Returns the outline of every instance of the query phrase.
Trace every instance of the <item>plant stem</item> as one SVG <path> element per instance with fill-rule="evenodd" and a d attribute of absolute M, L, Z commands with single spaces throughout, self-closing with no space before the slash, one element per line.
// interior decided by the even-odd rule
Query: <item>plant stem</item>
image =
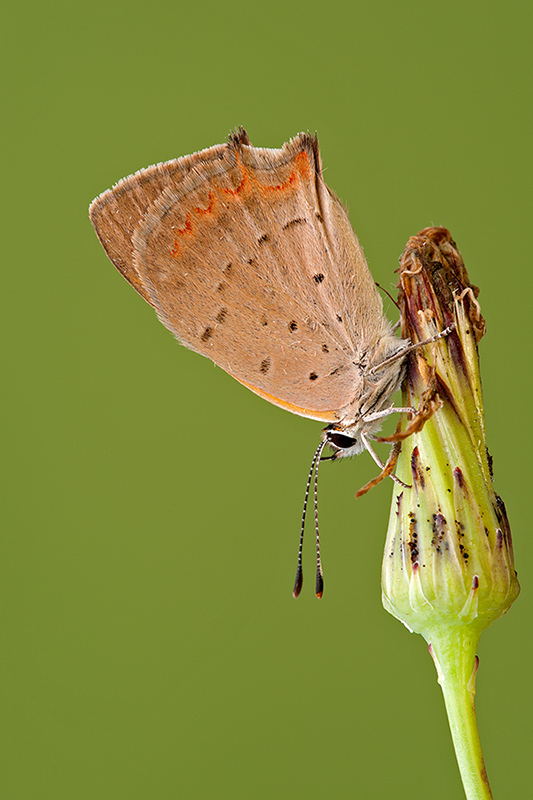
<path fill-rule="evenodd" d="M 477 726 L 474 703 L 475 687 L 475 674 L 477 670 L 478 661 L 476 650 L 481 631 L 469 627 L 443 628 L 433 635 L 429 648 L 438 672 L 438 681 L 442 689 L 456 756 L 467 800 L 489 800 L 494 797 L 491 792 L 485 768 Z"/>

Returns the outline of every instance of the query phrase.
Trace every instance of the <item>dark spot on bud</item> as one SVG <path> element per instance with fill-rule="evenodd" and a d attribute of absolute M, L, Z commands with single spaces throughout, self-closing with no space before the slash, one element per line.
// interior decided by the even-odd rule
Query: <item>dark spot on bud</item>
<path fill-rule="evenodd" d="M 417 446 L 413 450 L 411 457 L 411 470 L 413 481 L 420 489 L 424 489 L 425 483 L 425 479 L 421 467 L 419 460 L 419 450 Z"/>
<path fill-rule="evenodd" d="M 269 369 L 271 364 L 271 360 L 270 357 L 266 357 L 261 363 L 260 368 L 260 372 L 264 374 L 266 374 L 267 373 Z"/>
<path fill-rule="evenodd" d="M 416 516 L 413 512 L 409 512 L 409 537 L 408 546 L 410 551 L 410 555 L 412 563 L 414 563 L 418 560 L 419 552 L 418 545 L 418 541 L 417 520 Z"/>
<path fill-rule="evenodd" d="M 446 531 L 447 522 L 442 513 L 433 514 L 433 536 L 431 544 L 434 546 L 437 552 L 441 553 L 441 546 L 444 542 Z"/>
<path fill-rule="evenodd" d="M 488 462 L 489 472 L 491 479 L 494 477 L 493 474 L 493 459 L 488 450 L 488 448 L 486 448 L 486 453 Z"/>
<path fill-rule="evenodd" d="M 509 524 L 507 518 L 506 508 L 504 502 L 500 496 L 497 493 L 495 496 L 495 510 L 499 521 L 503 528 L 509 528 Z"/>
<path fill-rule="evenodd" d="M 313 275 L 313 277 L 314 281 L 318 284 L 322 282 L 323 281 L 325 277 L 324 274 L 320 273 Z"/>
<path fill-rule="evenodd" d="M 402 492 L 398 495 L 397 500 L 397 505 L 396 512 L 397 516 L 399 516 L 403 498 L 403 492 Z"/>
<path fill-rule="evenodd" d="M 228 312 L 228 308 L 221 308 L 218 313 L 216 317 L 216 321 L 219 323 L 223 323 L 226 317 Z"/>
<path fill-rule="evenodd" d="M 211 337 L 213 333 L 213 329 L 211 327 L 207 327 L 204 331 L 201 337 L 201 340 L 205 342 Z"/>
<path fill-rule="evenodd" d="M 465 483 L 464 476 L 462 471 L 459 467 L 455 467 L 453 471 L 453 474 L 455 479 L 457 483 L 460 488 L 465 488 Z"/>
<path fill-rule="evenodd" d="M 315 372 L 311 372 L 309 376 L 309 380 L 313 381 L 317 379 L 318 377 L 318 376 Z"/>
<path fill-rule="evenodd" d="M 297 322 L 293 320 L 288 325 L 290 331 L 293 332 L 297 330 L 298 326 Z"/>

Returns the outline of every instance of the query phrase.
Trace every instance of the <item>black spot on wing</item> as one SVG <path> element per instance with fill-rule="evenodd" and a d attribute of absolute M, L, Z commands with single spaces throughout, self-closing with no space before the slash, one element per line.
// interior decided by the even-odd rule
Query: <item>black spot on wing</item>
<path fill-rule="evenodd" d="M 287 230 L 298 225 L 307 223 L 307 219 L 303 218 L 296 218 L 294 219 L 289 221 L 282 226 L 282 230 Z"/>

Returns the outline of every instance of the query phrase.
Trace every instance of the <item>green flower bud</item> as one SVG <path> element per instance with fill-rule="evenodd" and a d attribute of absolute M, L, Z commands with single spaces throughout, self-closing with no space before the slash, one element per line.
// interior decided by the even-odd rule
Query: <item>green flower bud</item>
<path fill-rule="evenodd" d="M 485 326 L 476 297 L 479 290 L 470 285 L 462 259 L 447 229 L 430 227 L 409 240 L 400 262 L 400 306 L 402 314 L 402 336 L 415 343 L 426 341 L 453 324 L 455 328 L 449 335 L 413 351 L 404 384 L 403 406 L 417 408 L 419 413 L 403 425 L 403 431 L 395 437 L 404 440 L 395 473 L 407 486 L 395 486 L 382 571 L 383 602 L 385 609 L 431 643 L 441 631 L 469 627 L 474 635 L 505 613 L 520 593 L 514 565 L 511 535 L 504 504 L 493 489 L 491 462 L 486 445 L 477 345 Z"/>

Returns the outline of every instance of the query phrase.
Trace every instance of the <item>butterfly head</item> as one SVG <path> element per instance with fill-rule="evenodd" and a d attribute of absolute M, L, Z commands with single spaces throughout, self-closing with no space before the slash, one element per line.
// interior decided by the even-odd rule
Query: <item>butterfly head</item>
<path fill-rule="evenodd" d="M 389 404 L 393 395 L 399 387 L 405 373 L 407 348 L 407 342 L 388 335 L 386 357 L 375 367 L 366 371 L 364 378 L 363 390 L 350 406 L 346 408 L 344 418 L 324 429 L 322 433 L 322 438 L 333 452 L 332 460 L 357 455 L 365 449 L 371 451 L 368 441 L 379 430 L 384 419 L 398 409 Z"/>
<path fill-rule="evenodd" d="M 346 429 L 338 425 L 330 425 L 323 430 L 322 435 L 322 440 L 325 440 L 329 448 L 333 451 L 333 455 L 330 456 L 331 460 L 336 460 L 340 458 L 353 456 L 363 452 L 364 446 L 360 434 L 354 426 L 350 429 Z"/>

